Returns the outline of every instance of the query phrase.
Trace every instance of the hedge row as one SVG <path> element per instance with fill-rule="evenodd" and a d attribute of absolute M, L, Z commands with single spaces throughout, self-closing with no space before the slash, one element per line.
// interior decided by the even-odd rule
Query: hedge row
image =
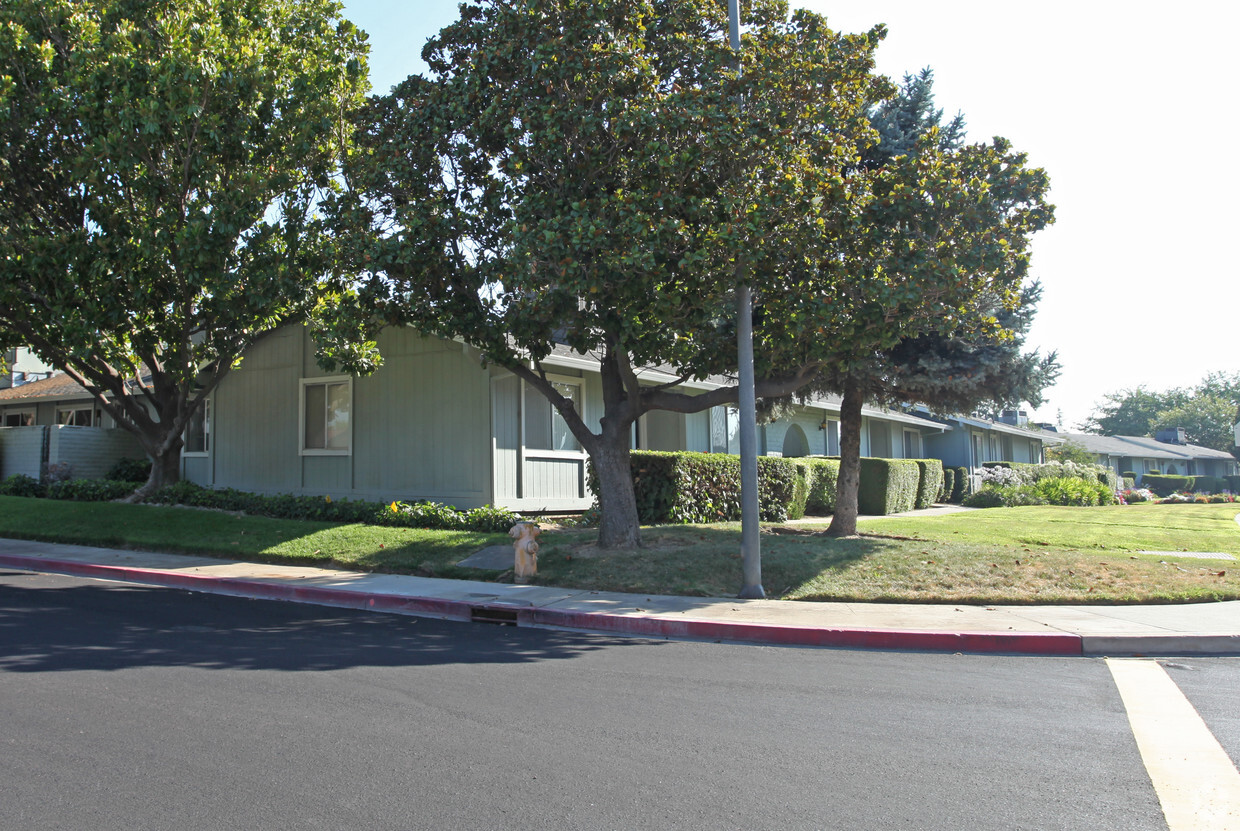
<path fill-rule="evenodd" d="M 954 480 L 953 489 L 950 496 L 949 501 L 956 504 L 961 504 L 966 497 L 971 494 L 971 482 L 969 468 L 962 466 L 954 468 Z"/>
<path fill-rule="evenodd" d="M 204 507 L 282 519 L 314 520 L 434 529 L 466 530 L 503 533 L 523 519 L 520 515 L 506 509 L 487 506 L 465 511 L 432 502 L 408 503 L 402 502 L 380 503 L 355 500 L 332 500 L 328 497 L 285 494 L 263 495 L 231 489 L 209 489 L 184 480 L 156 492 L 146 499 L 148 503 Z M 108 501 L 122 498 L 132 493 L 142 483 L 80 479 L 44 484 L 28 476 L 14 475 L 0 482 L 0 495 L 35 497 L 80 501 Z"/>
<path fill-rule="evenodd" d="M 941 461 L 936 459 L 923 459 L 921 460 L 914 460 L 919 469 L 919 481 L 915 504 L 915 509 L 925 509 L 940 500 L 943 489 L 944 468 Z"/>
<path fill-rule="evenodd" d="M 1142 477 L 1142 486 L 1163 497 L 1180 492 L 1215 494 L 1227 491 L 1235 493 L 1240 486 L 1240 476 L 1227 476 L 1223 477 L 1158 474 L 1149 473 Z"/>
<path fill-rule="evenodd" d="M 644 524 L 699 523 L 740 520 L 741 514 L 739 457 L 724 454 L 648 451 L 632 451 L 630 457 L 639 521 Z M 792 459 L 760 457 L 758 461 L 759 513 L 762 521 L 781 522 L 788 519 L 796 504 L 798 471 Z M 597 493 L 599 485 L 592 463 L 587 466 L 590 488 Z M 802 507 L 809 491 L 802 482 Z"/>
<path fill-rule="evenodd" d="M 827 515 L 834 512 L 836 501 L 840 464 L 838 459 L 807 457 L 795 460 L 806 479 L 808 495 L 805 510 L 806 515 Z"/>
<path fill-rule="evenodd" d="M 884 515 L 911 510 L 916 505 L 920 475 L 917 461 L 870 458 L 861 458 L 860 463 L 860 483 L 858 491 L 858 509 L 861 514 Z"/>
<path fill-rule="evenodd" d="M 630 457 L 639 521 L 644 524 L 733 522 L 741 518 L 739 457 L 731 455 L 686 452 L 632 451 Z M 827 515 L 835 510 L 840 461 L 836 458 L 816 457 L 785 458 L 759 457 L 759 510 L 761 521 L 777 522 L 809 515 Z M 857 497 L 861 514 L 888 514 L 931 505 L 939 497 L 945 475 L 939 460 L 898 460 L 861 459 L 861 486 Z M 591 489 L 597 492 L 598 480 L 591 464 L 588 475 Z"/>

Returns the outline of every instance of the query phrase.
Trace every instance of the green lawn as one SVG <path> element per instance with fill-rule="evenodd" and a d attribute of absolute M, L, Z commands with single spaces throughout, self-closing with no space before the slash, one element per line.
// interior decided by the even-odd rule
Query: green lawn
<path fill-rule="evenodd" d="M 453 577 L 477 577 L 477 570 L 457 568 L 455 563 L 484 546 L 511 542 L 505 534 L 427 530 L 254 517 L 192 508 L 104 503 L 84 503 L 0 496 L 0 536 L 100 546 L 203 555 L 298 565 L 328 565 L 347 569 Z"/>
<path fill-rule="evenodd" d="M 1099 508 L 1030 507 L 979 511 L 933 517 L 864 520 L 858 538 L 839 540 L 823 537 L 814 526 L 767 527 L 762 537 L 763 581 L 769 596 L 805 600 L 992 603 L 1176 602 L 1240 599 L 1240 563 L 1228 560 L 1137 554 L 1137 550 L 1223 552 L 1240 556 L 1238 505 L 1142 505 Z M 353 569 L 476 579 L 500 579 L 501 573 L 457 568 L 457 561 L 484 546 L 509 543 L 506 535 L 388 528 L 247 517 L 192 509 L 100 503 L 79 503 L 0 497 L 0 536 L 199 554 L 294 564 L 321 564 Z M 740 585 L 739 526 L 735 523 L 704 526 L 669 526 L 643 529 L 647 548 L 638 552 L 599 552 L 593 547 L 594 531 L 549 529 L 541 538 L 538 582 L 544 585 L 644 593 L 733 596 Z"/>

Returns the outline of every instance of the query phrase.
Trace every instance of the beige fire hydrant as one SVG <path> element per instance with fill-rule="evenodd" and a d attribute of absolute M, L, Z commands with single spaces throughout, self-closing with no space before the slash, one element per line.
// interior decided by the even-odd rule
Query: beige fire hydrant
<path fill-rule="evenodd" d="M 537 574 L 537 554 L 539 547 L 536 539 L 542 531 L 536 523 L 528 522 L 521 522 L 514 525 L 509 532 L 510 537 L 514 538 L 515 563 L 514 568 L 514 582 L 524 584 Z"/>

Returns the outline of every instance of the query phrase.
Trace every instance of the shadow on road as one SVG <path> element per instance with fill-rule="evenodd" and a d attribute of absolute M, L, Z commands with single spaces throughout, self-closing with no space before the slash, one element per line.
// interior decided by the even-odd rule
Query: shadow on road
<path fill-rule="evenodd" d="M 14 571 L 0 571 L 0 672 L 108 671 L 134 667 L 191 666 L 214 669 L 270 669 L 296 671 L 323 671 L 362 666 L 409 666 L 480 663 L 522 663 L 573 658 L 588 652 L 619 644 L 656 648 L 657 641 L 452 622 L 271 601 L 254 600 Z"/>

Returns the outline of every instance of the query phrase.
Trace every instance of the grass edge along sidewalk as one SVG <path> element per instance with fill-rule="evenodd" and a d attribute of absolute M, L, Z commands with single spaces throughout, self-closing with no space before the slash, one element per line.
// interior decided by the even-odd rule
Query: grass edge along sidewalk
<path fill-rule="evenodd" d="M 813 526 L 768 527 L 763 544 L 764 581 L 771 597 L 812 600 L 995 604 L 1167 603 L 1240 599 L 1239 569 L 1231 561 L 1140 555 L 1138 549 L 1174 550 L 1204 543 L 1215 551 L 1240 554 L 1240 533 L 1234 505 L 1140 505 L 1103 508 L 1033 508 L 993 509 L 939 517 L 890 518 L 866 522 L 858 539 L 834 540 L 815 535 Z M 498 579 L 502 574 L 459 568 L 455 563 L 484 546 L 509 543 L 505 535 L 266 519 L 190 509 L 0 497 L 0 536 L 210 556 L 295 565 L 328 565 L 352 570 L 467 579 Z M 541 585 L 590 590 L 719 597 L 734 594 L 739 576 L 738 525 L 725 524 L 646 528 L 647 549 L 634 553 L 597 552 L 591 530 L 554 531 L 543 534 L 539 581 Z"/>

